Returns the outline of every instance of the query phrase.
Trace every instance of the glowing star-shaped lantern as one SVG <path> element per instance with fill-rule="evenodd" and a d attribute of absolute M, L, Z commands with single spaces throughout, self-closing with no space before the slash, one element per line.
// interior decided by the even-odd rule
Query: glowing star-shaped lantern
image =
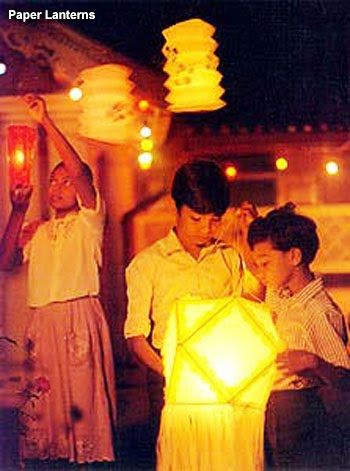
<path fill-rule="evenodd" d="M 10 186 L 11 188 L 19 184 L 22 185 L 28 185 L 30 182 L 30 178 L 33 159 L 36 147 L 37 137 L 36 129 L 25 125 L 10 125 L 7 129 L 7 144 Z"/>
<path fill-rule="evenodd" d="M 268 310 L 264 304 L 257 303 L 238 297 L 209 300 L 178 300 L 172 313 L 162 351 L 166 381 L 165 400 L 158 443 L 158 469 L 164 470 L 184 469 L 206 471 L 242 470 L 247 471 L 263 469 L 263 439 L 264 411 L 275 376 L 275 355 L 284 348 L 277 335 Z"/>
<path fill-rule="evenodd" d="M 116 64 L 106 64 L 104 65 L 85 69 L 80 75 L 77 82 L 82 93 L 80 101 L 82 111 L 79 121 L 79 133 L 84 136 L 92 139 L 112 144 L 123 143 L 135 139 L 135 100 L 131 92 L 135 85 L 129 80 L 132 70 L 127 67 Z"/>
<path fill-rule="evenodd" d="M 218 109 L 226 105 L 221 98 L 224 92 L 223 88 L 219 86 L 222 76 L 217 70 L 219 62 L 218 57 L 214 54 L 218 44 L 212 37 L 215 31 L 214 27 L 200 19 L 192 19 L 174 25 L 162 32 L 167 42 L 162 50 L 167 60 L 163 70 L 169 75 L 169 79 L 164 83 L 170 92 L 165 99 L 169 104 L 169 110 L 176 112 L 187 112 L 210 111 Z"/>

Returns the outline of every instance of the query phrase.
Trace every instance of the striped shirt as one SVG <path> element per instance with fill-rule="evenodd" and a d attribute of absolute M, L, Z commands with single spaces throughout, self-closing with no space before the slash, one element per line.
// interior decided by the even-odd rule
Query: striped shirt
<path fill-rule="evenodd" d="M 315 354 L 329 363 L 346 368 L 350 368 L 350 359 L 346 347 L 347 337 L 345 321 L 339 308 L 325 290 L 322 279 L 318 277 L 309 283 L 299 292 L 292 296 L 287 287 L 278 292 L 267 291 L 266 302 L 272 310 L 276 328 L 281 338 L 286 344 L 288 349 L 299 350 L 304 350 Z M 277 378 L 274 390 L 298 389 L 316 386 L 315 380 L 295 375 L 287 377 L 281 375 Z"/>

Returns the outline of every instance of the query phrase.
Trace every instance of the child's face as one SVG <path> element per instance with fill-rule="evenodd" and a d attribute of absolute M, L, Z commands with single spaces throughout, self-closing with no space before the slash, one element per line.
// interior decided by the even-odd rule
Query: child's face
<path fill-rule="evenodd" d="M 258 270 L 259 277 L 264 285 L 277 289 L 286 286 L 292 277 L 295 267 L 295 262 L 293 258 L 292 250 L 284 252 L 274 249 L 270 241 L 258 242 L 254 247 L 253 254 Z"/>
<path fill-rule="evenodd" d="M 208 214 L 200 214 L 194 211 L 189 206 L 183 205 L 177 213 L 177 221 L 176 226 L 179 237 L 190 244 L 201 248 L 206 246 L 211 243 L 212 239 L 217 235 L 217 231 L 220 226 L 221 221 L 221 217 L 212 213 Z"/>
<path fill-rule="evenodd" d="M 55 210 L 56 214 L 61 215 L 67 214 L 69 212 L 77 209 L 77 201 L 76 197 L 77 195 L 75 187 L 67 171 L 64 166 L 60 166 L 53 171 L 50 177 L 49 184 L 49 202 L 51 207 Z"/>

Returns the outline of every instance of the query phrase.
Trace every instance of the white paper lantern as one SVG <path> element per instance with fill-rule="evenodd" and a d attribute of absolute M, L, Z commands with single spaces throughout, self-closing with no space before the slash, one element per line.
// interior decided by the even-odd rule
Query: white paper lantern
<path fill-rule="evenodd" d="M 135 85 L 129 80 L 132 70 L 128 67 L 116 64 L 106 64 L 104 65 L 85 69 L 80 75 L 78 81 L 82 94 L 80 102 L 82 109 L 79 120 L 79 133 L 86 137 L 100 141 L 113 144 L 126 142 L 137 138 L 137 130 L 135 107 L 135 100 L 131 92 Z"/>
<path fill-rule="evenodd" d="M 263 441 L 264 411 L 275 376 L 275 360 L 277 352 L 284 348 L 278 337 L 266 306 L 239 297 L 210 300 L 180 300 L 176 303 L 170 319 L 162 352 L 166 379 L 165 400 L 158 443 L 158 469 L 162 471 L 181 469 L 203 471 L 255 471 L 263 468 Z"/>
<path fill-rule="evenodd" d="M 219 60 L 215 54 L 218 44 L 212 37 L 215 31 L 213 26 L 199 19 L 193 19 L 176 24 L 162 32 L 166 39 L 166 43 L 162 50 L 167 60 L 163 70 L 170 76 L 165 85 L 170 91 L 166 98 L 170 110 L 174 112 L 184 112 L 207 111 L 215 110 L 225 106 L 225 102 L 220 99 L 224 92 L 223 88 L 219 86 L 222 76 L 217 70 Z"/>

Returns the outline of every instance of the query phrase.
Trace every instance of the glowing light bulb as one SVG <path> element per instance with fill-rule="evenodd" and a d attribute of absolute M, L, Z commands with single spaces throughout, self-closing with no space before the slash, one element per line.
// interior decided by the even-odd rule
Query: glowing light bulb
<path fill-rule="evenodd" d="M 81 89 L 78 87 L 73 87 L 69 92 L 69 97 L 74 101 L 78 101 L 82 98 L 83 94 Z"/>
<path fill-rule="evenodd" d="M 237 169 L 232 165 L 230 165 L 226 167 L 225 172 L 226 176 L 228 180 L 232 180 L 236 177 L 237 173 Z"/>
<path fill-rule="evenodd" d="M 288 160 L 283 157 L 278 157 L 275 162 L 275 167 L 276 165 L 277 170 L 282 171 L 286 170 L 288 167 Z"/>
<path fill-rule="evenodd" d="M 152 150 L 154 146 L 154 143 L 152 139 L 148 138 L 141 140 L 140 146 L 143 151 L 148 152 Z"/>
<path fill-rule="evenodd" d="M 144 152 L 138 155 L 138 162 L 141 169 L 144 170 L 148 170 L 151 166 L 153 161 L 153 157 L 152 153 L 148 152 Z"/>
<path fill-rule="evenodd" d="M 138 106 L 141 111 L 146 111 L 149 107 L 149 103 L 148 101 L 143 99 L 138 102 Z"/>
<path fill-rule="evenodd" d="M 151 136 L 152 134 L 152 130 L 147 126 L 143 126 L 140 130 L 140 134 L 143 138 L 147 138 Z"/>
<path fill-rule="evenodd" d="M 15 162 L 18 167 L 24 166 L 23 165 L 25 161 L 25 156 L 23 151 L 19 149 L 18 148 L 15 152 Z"/>
<path fill-rule="evenodd" d="M 330 175 L 337 175 L 339 172 L 339 166 L 337 162 L 333 161 L 328 161 L 325 166 L 326 172 Z"/>
<path fill-rule="evenodd" d="M 7 67 L 5 63 L 0 62 L 0 75 L 4 75 L 6 73 L 7 69 Z"/>

